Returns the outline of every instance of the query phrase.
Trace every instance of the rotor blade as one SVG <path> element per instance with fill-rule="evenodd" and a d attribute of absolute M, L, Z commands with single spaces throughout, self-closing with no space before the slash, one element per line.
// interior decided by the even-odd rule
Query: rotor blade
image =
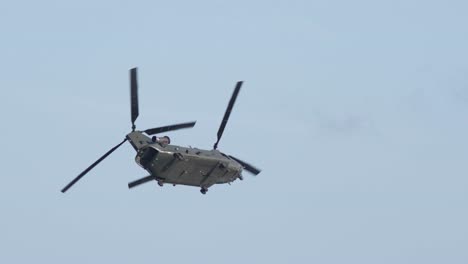
<path fill-rule="evenodd" d="M 191 122 L 183 123 L 160 127 L 148 129 L 143 132 L 147 133 L 145 134 L 152 135 L 165 132 L 170 131 L 187 128 L 191 128 L 195 126 L 196 122 L 197 121 L 193 121 Z"/>
<path fill-rule="evenodd" d="M 90 166 L 81 173 L 67 185 L 60 191 L 63 193 L 64 193 L 78 181 L 86 174 L 103 160 L 113 152 L 124 143 L 127 139 L 124 139 L 123 141 L 111 149 L 96 161 Z"/>
<path fill-rule="evenodd" d="M 230 155 L 228 156 L 233 159 L 243 166 L 245 170 L 246 170 L 255 175 L 258 175 L 261 171 L 260 169 L 256 168 L 253 166 L 241 160 Z"/>
<path fill-rule="evenodd" d="M 131 113 L 132 129 L 135 130 L 135 122 L 139 114 L 138 99 L 138 91 L 137 72 L 137 68 L 132 68 L 130 71 L 130 86 L 131 106 Z"/>
<path fill-rule="evenodd" d="M 130 189 L 137 186 L 148 182 L 156 179 L 156 177 L 152 175 L 148 176 L 147 176 L 143 178 L 139 179 L 129 183 L 128 186 L 129 190 Z"/>
<path fill-rule="evenodd" d="M 217 135 L 217 140 L 215 144 L 214 145 L 214 149 L 217 149 L 218 144 L 220 140 L 224 130 L 229 118 L 230 114 L 232 110 L 237 97 L 241 87 L 243 83 L 244 82 L 240 81 L 238 82 L 237 82 L 236 86 L 232 95 L 225 113 L 222 121 L 219 128 Z"/>

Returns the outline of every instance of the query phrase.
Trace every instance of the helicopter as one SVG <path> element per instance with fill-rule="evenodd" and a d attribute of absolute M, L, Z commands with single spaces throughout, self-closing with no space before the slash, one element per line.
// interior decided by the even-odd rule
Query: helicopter
<path fill-rule="evenodd" d="M 158 137 L 154 135 L 166 132 L 195 127 L 195 121 L 147 129 L 142 131 L 136 130 L 135 122 L 139 116 L 138 93 L 137 68 L 131 68 L 130 73 L 130 91 L 132 131 L 126 135 L 124 140 L 112 148 L 77 176 L 60 191 L 64 193 L 96 166 L 128 140 L 137 153 L 135 159 L 136 163 L 150 174 L 127 184 L 129 189 L 149 182 L 154 181 L 161 187 L 165 184 L 194 186 L 199 187 L 202 194 L 206 194 L 209 188 L 216 184 L 230 183 L 238 179 L 243 180 L 242 172 L 244 170 L 254 175 L 258 175 L 261 170 L 246 162 L 218 150 L 218 144 L 222 136 L 237 97 L 244 81 L 237 82 L 217 133 L 217 140 L 211 150 L 207 150 L 189 147 L 184 147 L 170 144 L 172 140 L 167 136 Z"/>

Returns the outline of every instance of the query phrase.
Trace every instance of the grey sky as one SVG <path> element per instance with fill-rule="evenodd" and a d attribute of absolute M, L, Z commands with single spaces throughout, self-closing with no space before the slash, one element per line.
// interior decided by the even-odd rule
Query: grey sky
<path fill-rule="evenodd" d="M 0 263 L 267 263 L 468 263 L 467 165 L 468 67 L 468 3 L 464 1 L 189 1 L 47 1 L 11 1 L 0 3 L 0 70 L 2 137 L 0 156 L 3 165 L 0 198 Z M 129 191 L 125 184 L 146 174 L 134 162 L 134 151 L 127 143 L 64 195 L 59 190 L 70 180 L 111 147 L 119 142 L 131 128 L 130 119 L 128 68 L 139 66 L 140 112 L 137 127 L 141 129 L 179 122 L 198 120 L 196 128 L 169 134 L 173 143 L 209 149 L 215 141 L 217 129 L 236 81 L 246 80 L 219 148 L 263 168 L 261 175 L 228 185 L 214 186 L 205 197 L 196 188 L 148 185 Z"/>

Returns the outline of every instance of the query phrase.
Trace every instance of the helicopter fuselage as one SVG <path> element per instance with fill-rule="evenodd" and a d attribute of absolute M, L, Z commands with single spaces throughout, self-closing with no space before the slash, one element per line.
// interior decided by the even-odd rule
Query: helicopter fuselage
<path fill-rule="evenodd" d="M 148 137 L 139 131 L 135 131 L 128 134 L 127 138 L 137 152 L 135 159 L 138 164 L 154 177 L 159 184 L 167 183 L 177 185 L 199 186 L 205 189 L 215 184 L 229 183 L 238 179 L 242 179 L 241 173 L 243 166 L 218 150 L 206 150 L 195 148 L 166 144 L 162 144 Z"/>

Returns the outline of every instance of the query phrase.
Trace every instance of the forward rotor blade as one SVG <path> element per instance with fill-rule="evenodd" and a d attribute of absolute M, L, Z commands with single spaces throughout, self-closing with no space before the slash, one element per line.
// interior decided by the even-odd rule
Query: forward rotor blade
<path fill-rule="evenodd" d="M 129 183 L 128 186 L 129 190 L 130 189 L 137 186 L 148 182 L 156 179 L 155 176 L 151 175 L 149 176 L 147 176 L 143 178 L 139 179 Z"/>
<path fill-rule="evenodd" d="M 234 105 L 239 92 L 241 87 L 243 83 L 244 82 L 240 81 L 238 82 L 237 82 L 236 86 L 232 95 L 225 113 L 222 121 L 219 128 L 217 135 L 217 140 L 215 144 L 214 145 L 214 149 L 217 149 L 218 144 L 220 140 L 226 125 L 228 121 L 229 117 Z"/>
<path fill-rule="evenodd" d="M 258 175 L 261 171 L 260 169 L 256 168 L 253 166 L 241 160 L 230 155 L 228 156 L 233 159 L 243 166 L 245 170 L 246 170 L 255 175 Z"/>
<path fill-rule="evenodd" d="M 63 193 L 64 193 L 78 181 L 92 169 L 108 156 L 123 144 L 127 139 L 124 139 L 123 141 L 111 149 L 96 161 L 81 173 L 67 185 L 60 191 Z"/>
<path fill-rule="evenodd" d="M 138 91 L 137 72 L 137 68 L 132 68 L 130 71 L 130 85 L 131 105 L 131 116 L 132 126 L 133 132 L 135 129 L 135 122 L 139 114 L 138 97 Z"/>
<path fill-rule="evenodd" d="M 183 123 L 160 127 L 148 129 L 143 132 L 147 133 L 145 134 L 152 135 L 169 131 L 173 131 L 175 130 L 187 128 L 191 128 L 195 126 L 196 122 L 197 121 L 193 121 L 191 122 Z"/>

